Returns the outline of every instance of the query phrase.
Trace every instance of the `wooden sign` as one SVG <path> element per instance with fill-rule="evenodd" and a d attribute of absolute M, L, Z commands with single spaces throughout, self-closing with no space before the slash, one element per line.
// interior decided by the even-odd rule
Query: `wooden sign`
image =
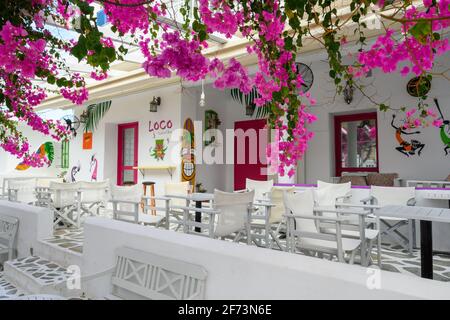
<path fill-rule="evenodd" d="M 195 185 L 195 175 L 196 171 L 195 160 L 195 150 L 194 129 L 194 125 L 191 119 L 187 118 L 184 123 L 183 129 L 184 129 L 182 140 L 182 147 L 181 151 L 182 161 L 181 166 L 182 164 L 182 181 L 189 181 L 192 187 Z"/>
<path fill-rule="evenodd" d="M 92 147 L 93 137 L 92 132 L 87 132 L 83 133 L 83 150 L 88 150 L 92 149 Z"/>

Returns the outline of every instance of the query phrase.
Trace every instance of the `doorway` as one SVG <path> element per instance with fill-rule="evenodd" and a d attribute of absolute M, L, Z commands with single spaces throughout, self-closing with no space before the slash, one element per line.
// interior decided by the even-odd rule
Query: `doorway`
<path fill-rule="evenodd" d="M 133 123 L 119 124 L 118 127 L 118 150 L 117 185 L 123 185 L 137 184 L 137 170 L 132 168 L 138 166 L 138 121 Z"/>
<path fill-rule="evenodd" d="M 258 120 L 236 121 L 234 128 L 234 190 L 241 190 L 246 188 L 246 177 L 255 180 L 267 180 L 267 166 L 266 149 L 268 141 L 268 131 L 266 127 L 266 119 L 256 119 Z"/>

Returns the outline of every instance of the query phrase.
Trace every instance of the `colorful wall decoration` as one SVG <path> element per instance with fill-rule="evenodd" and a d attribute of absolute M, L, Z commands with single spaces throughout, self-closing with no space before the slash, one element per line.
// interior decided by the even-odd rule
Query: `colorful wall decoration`
<path fill-rule="evenodd" d="M 395 113 L 392 117 L 391 125 L 395 130 L 395 137 L 400 146 L 395 148 L 399 152 L 409 157 L 416 154 L 416 150 L 419 157 L 422 151 L 426 145 L 417 140 L 413 139 L 409 142 L 403 139 L 402 135 L 411 135 L 420 134 L 420 131 L 407 131 L 402 124 L 397 126 L 394 124 L 395 118 Z"/>
<path fill-rule="evenodd" d="M 184 129 L 182 140 L 182 147 L 181 151 L 182 161 L 181 165 L 182 169 L 182 181 L 189 181 L 192 186 L 196 185 L 195 184 L 195 176 L 196 172 L 195 159 L 195 147 L 194 130 L 194 126 L 193 121 L 189 118 L 187 118 L 184 123 L 183 129 Z"/>
<path fill-rule="evenodd" d="M 48 166 L 49 168 L 52 163 L 54 158 L 54 146 L 52 142 L 45 142 L 39 147 L 35 153 L 39 155 L 42 158 L 47 158 L 48 162 Z M 27 170 L 30 166 L 22 162 L 17 165 L 15 169 L 20 171 Z"/>
<path fill-rule="evenodd" d="M 91 150 L 92 148 L 93 140 L 93 136 L 92 132 L 87 132 L 83 133 L 83 150 Z"/>
<path fill-rule="evenodd" d="M 205 142 L 204 140 L 205 146 L 206 146 L 216 141 L 216 130 L 221 123 L 220 119 L 219 121 L 218 113 L 213 110 L 206 110 L 205 113 L 205 122 L 204 126 L 205 132 Z"/>
<path fill-rule="evenodd" d="M 164 160 L 168 146 L 165 146 L 165 140 L 163 139 L 156 139 L 155 142 L 155 147 L 151 147 L 150 149 L 150 153 L 153 158 L 159 161 L 160 160 Z"/>
<path fill-rule="evenodd" d="M 81 168 L 81 165 L 79 161 L 77 164 L 77 165 L 72 167 L 70 175 L 71 178 L 71 182 L 76 182 L 76 175 L 80 172 Z"/>
<path fill-rule="evenodd" d="M 441 140 L 444 145 L 444 149 L 445 155 L 449 155 L 450 143 L 450 121 L 445 119 L 438 101 L 435 97 L 434 101 L 439 112 L 441 117 L 442 122 L 440 126 L 439 125 L 440 132 L 440 136 Z"/>
<path fill-rule="evenodd" d="M 91 157 L 90 165 L 91 181 L 97 181 L 98 169 L 98 161 L 95 154 L 94 153 Z"/>

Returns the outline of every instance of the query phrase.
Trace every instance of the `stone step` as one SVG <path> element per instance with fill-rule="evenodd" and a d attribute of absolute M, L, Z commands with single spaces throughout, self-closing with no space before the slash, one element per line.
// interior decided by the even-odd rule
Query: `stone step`
<path fill-rule="evenodd" d="M 65 248 L 55 243 L 51 240 L 42 240 L 38 241 L 34 249 L 33 255 L 41 257 L 54 262 L 66 268 L 75 265 L 81 268 L 82 266 L 82 253 L 75 251 L 70 248 Z"/>
<path fill-rule="evenodd" d="M 67 269 L 56 263 L 40 257 L 38 256 L 28 256 L 30 257 L 21 258 L 5 262 L 4 267 L 4 278 L 11 284 L 28 294 L 38 294 L 59 295 L 65 297 L 69 297 L 74 296 L 74 291 L 69 289 L 67 285 L 68 279 L 71 275 Z"/>
<path fill-rule="evenodd" d="M 9 299 L 15 299 L 26 295 L 27 294 L 18 288 L 13 284 L 6 279 L 3 272 L 0 272 L 0 300 Z"/>

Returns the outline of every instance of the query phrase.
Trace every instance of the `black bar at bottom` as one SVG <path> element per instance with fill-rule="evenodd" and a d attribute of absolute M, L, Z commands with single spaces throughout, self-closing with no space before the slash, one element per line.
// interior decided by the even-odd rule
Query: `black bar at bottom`
<path fill-rule="evenodd" d="M 195 221 L 197 222 L 201 222 L 201 212 L 196 212 L 195 215 Z M 197 209 L 198 208 L 202 208 L 202 202 L 200 201 L 196 201 L 195 205 Z M 199 227 L 195 227 L 195 232 L 201 232 L 201 228 Z"/>
<path fill-rule="evenodd" d="M 421 220 L 420 223 L 421 250 L 421 274 L 422 278 L 433 279 L 433 255 L 432 232 L 432 221 L 425 221 Z"/>

